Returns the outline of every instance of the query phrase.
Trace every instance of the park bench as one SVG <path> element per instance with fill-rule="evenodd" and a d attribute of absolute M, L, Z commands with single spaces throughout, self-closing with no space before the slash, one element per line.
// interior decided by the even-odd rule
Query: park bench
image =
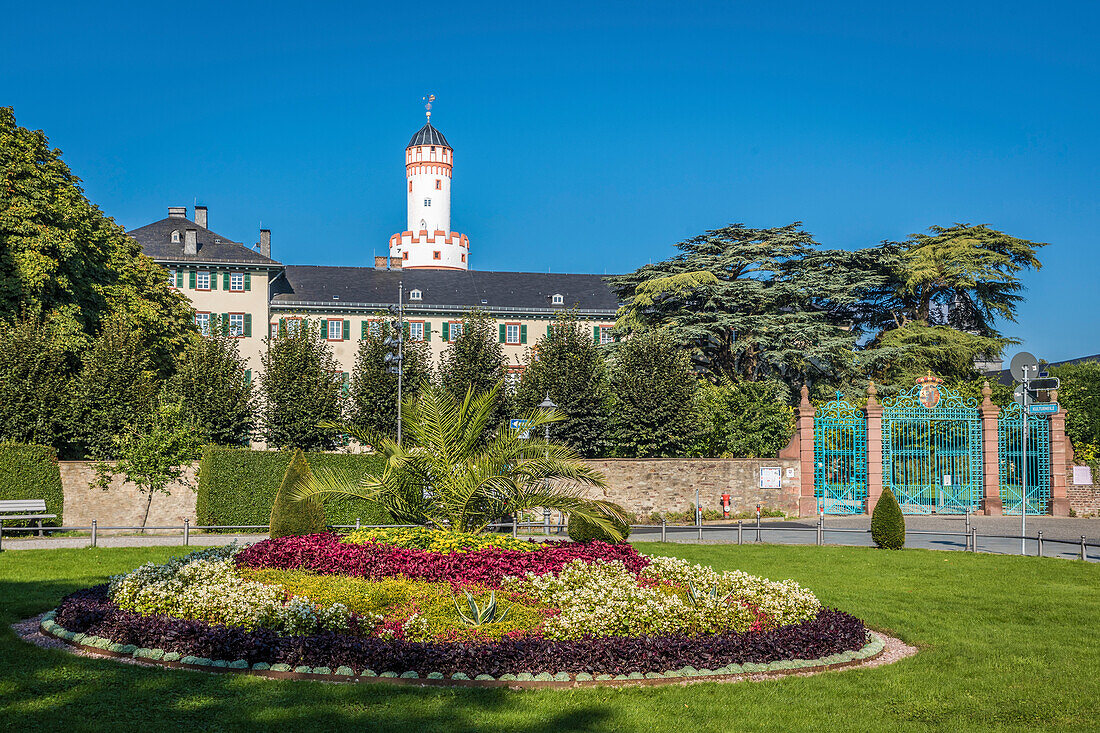
<path fill-rule="evenodd" d="M 56 515 L 46 513 L 46 504 L 44 499 L 31 499 L 29 500 L 0 500 L 0 541 L 2 541 L 2 532 L 5 521 L 37 520 L 38 534 L 42 537 L 42 519 L 55 519 Z"/>

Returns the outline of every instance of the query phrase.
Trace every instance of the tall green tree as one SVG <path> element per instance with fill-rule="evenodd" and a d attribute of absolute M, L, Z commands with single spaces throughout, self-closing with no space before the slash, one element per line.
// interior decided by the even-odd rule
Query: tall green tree
<path fill-rule="evenodd" d="M 677 344 L 689 351 L 699 371 L 713 377 L 726 373 L 748 382 L 777 377 L 792 387 L 819 379 L 833 379 L 850 371 L 855 338 L 849 312 L 828 307 L 834 302 L 844 303 L 850 297 L 838 283 L 854 279 L 852 258 L 835 253 L 827 262 L 830 268 L 806 266 L 818 245 L 797 221 L 781 228 L 755 229 L 736 223 L 678 243 L 679 254 L 666 261 L 645 266 L 633 273 L 609 279 L 612 287 L 624 302 L 619 322 L 624 328 L 663 328 Z"/>
<path fill-rule="evenodd" d="M 114 458 L 119 437 L 132 430 L 143 428 L 153 413 L 158 390 L 156 372 L 145 343 L 138 331 L 125 316 L 117 315 L 107 321 L 93 343 L 83 354 L 83 362 L 73 392 L 73 411 L 72 437 L 78 453 L 98 459 Z"/>
<path fill-rule="evenodd" d="M 504 381 L 506 362 L 498 326 L 495 320 L 484 311 L 474 310 L 464 315 L 462 333 L 440 354 L 439 381 L 442 387 L 457 399 L 461 399 L 471 389 L 475 394 L 487 393 Z M 508 395 L 503 395 L 494 402 L 493 426 L 498 425 L 508 418 Z"/>
<path fill-rule="evenodd" d="M 611 385 L 614 396 L 612 420 L 616 455 L 628 457 L 654 457 L 683 456 L 694 440 L 698 429 L 693 403 L 698 380 L 692 371 L 687 355 L 667 332 L 656 330 L 638 331 L 619 343 L 610 372 Z"/>
<path fill-rule="evenodd" d="M 204 442 L 226 445 L 243 445 L 253 436 L 256 426 L 256 412 L 252 380 L 245 361 L 240 355 L 236 340 L 219 329 L 213 329 L 209 336 L 196 335 L 190 340 L 186 349 L 180 357 L 176 371 L 170 382 L 172 391 L 181 398 L 183 417 L 195 426 Z"/>
<path fill-rule="evenodd" d="M 1058 397 L 1059 403 L 1067 410 L 1066 425 L 1066 433 L 1072 444 L 1076 457 L 1095 463 L 1100 457 L 1100 362 L 1088 361 L 1074 364 L 1068 364 L 1051 368 L 1050 373 L 1061 380 Z"/>
<path fill-rule="evenodd" d="M 0 441 L 49 445 L 60 451 L 64 443 L 63 437 L 67 430 L 69 387 L 74 375 L 68 356 L 57 340 L 53 329 L 45 326 L 37 317 L 23 317 L 12 322 L 0 321 Z"/>
<path fill-rule="evenodd" d="M 94 485 L 107 491 L 113 476 L 120 475 L 137 486 L 147 500 L 141 526 L 143 532 L 147 523 L 153 497 L 157 493 L 168 495 L 173 484 L 181 484 L 193 488 L 186 478 L 186 468 L 199 457 L 202 443 L 195 426 L 184 417 L 182 401 L 162 390 L 149 416 L 126 429 L 122 434 L 115 437 L 115 446 L 112 454 L 119 459 L 114 463 L 100 462 L 96 464 L 97 479 Z"/>
<path fill-rule="evenodd" d="M 76 353 L 87 347 L 111 317 L 123 317 L 131 323 L 157 370 L 165 375 L 171 371 L 175 354 L 183 348 L 188 334 L 194 332 L 193 313 L 184 296 L 169 289 L 164 269 L 142 254 L 139 245 L 83 195 L 79 179 L 68 168 L 42 131 L 33 131 L 17 126 L 12 107 L 0 107 L 0 319 L 11 320 L 23 315 L 40 318 L 53 329 L 64 349 Z"/>
<path fill-rule="evenodd" d="M 328 450 L 337 446 L 338 431 L 320 424 L 338 422 L 342 416 L 342 385 L 339 379 L 339 367 L 317 324 L 302 319 L 292 330 L 282 325 L 277 335 L 266 342 L 267 347 L 262 357 L 263 373 L 260 383 L 262 397 L 261 434 L 270 445 L 279 449 L 300 448 L 305 451 Z"/>
<path fill-rule="evenodd" d="M 539 339 L 530 355 L 514 400 L 515 408 L 520 412 L 532 412 L 548 395 L 566 419 L 550 424 L 550 439 L 572 447 L 582 455 L 589 457 L 601 455 L 610 442 L 609 423 L 611 396 L 608 370 L 600 347 L 593 338 L 591 330 L 581 326 L 575 313 L 565 312 L 558 316 L 546 335 Z"/>
<path fill-rule="evenodd" d="M 367 332 L 359 342 L 354 369 L 352 373 L 348 398 L 348 422 L 387 436 L 394 436 L 396 432 L 398 375 L 389 371 L 393 362 L 387 362 L 384 357 L 394 349 L 385 344 L 385 333 L 381 329 Z M 430 348 L 426 342 L 411 342 L 406 337 L 403 353 L 402 393 L 404 397 L 416 396 L 419 390 L 431 382 L 432 368 Z M 384 325 L 385 331 L 396 333 L 396 323 L 389 322 Z"/>

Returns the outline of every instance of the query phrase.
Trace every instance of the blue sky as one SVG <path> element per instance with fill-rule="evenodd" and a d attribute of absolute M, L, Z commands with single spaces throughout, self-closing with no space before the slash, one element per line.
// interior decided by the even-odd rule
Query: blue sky
<path fill-rule="evenodd" d="M 46 131 L 100 208 L 130 229 L 163 217 L 169 204 L 207 204 L 213 230 L 251 244 L 261 223 L 273 230 L 273 255 L 285 263 L 363 265 L 385 250 L 389 234 L 405 228 L 403 148 L 424 119 L 420 96 L 437 94 L 433 120 L 456 149 L 452 226 L 471 237 L 471 262 L 479 269 L 614 273 L 667 257 L 680 239 L 735 221 L 764 228 L 801 220 L 823 246 L 855 248 L 955 221 L 990 224 L 1015 235 L 1046 242 L 1043 271 L 1027 276 L 1028 301 L 1005 330 L 1041 357 L 1053 360 L 1100 352 L 1100 242 L 1100 56 L 1093 36 L 1100 14 L 1096 3 L 956 3 L 674 3 L 336 4 L 196 2 L 165 11 L 155 4 L 22 3 L 6 9 L 0 33 L 0 104 L 14 106 L 19 124 Z"/>

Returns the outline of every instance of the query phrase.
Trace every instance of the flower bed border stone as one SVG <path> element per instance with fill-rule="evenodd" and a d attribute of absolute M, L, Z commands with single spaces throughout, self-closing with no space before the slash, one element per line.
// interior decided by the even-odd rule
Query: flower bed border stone
<path fill-rule="evenodd" d="M 700 682 L 733 682 L 756 677 L 774 677 L 832 670 L 866 664 L 882 656 L 887 642 L 881 634 L 868 630 L 869 639 L 861 649 L 811 660 L 781 660 L 768 663 L 732 664 L 717 670 L 697 669 L 690 667 L 660 672 L 622 674 L 618 675 L 579 673 L 504 674 L 497 678 L 482 674 L 473 679 L 461 672 L 448 676 L 435 672 L 422 676 L 414 671 L 402 673 L 386 672 L 379 674 L 368 669 L 357 673 L 349 667 L 329 668 L 292 667 L 287 664 L 256 663 L 250 666 L 245 660 L 216 660 L 186 656 L 158 649 L 144 649 L 131 645 L 121 645 L 99 637 L 68 631 L 55 622 L 56 611 L 51 610 L 42 616 L 39 628 L 42 633 L 84 652 L 100 656 L 131 659 L 145 665 L 188 669 L 219 673 L 247 674 L 278 679 L 302 679 L 347 683 L 359 682 L 422 686 L 535 688 L 566 688 L 590 686 L 622 686 L 676 684 Z"/>

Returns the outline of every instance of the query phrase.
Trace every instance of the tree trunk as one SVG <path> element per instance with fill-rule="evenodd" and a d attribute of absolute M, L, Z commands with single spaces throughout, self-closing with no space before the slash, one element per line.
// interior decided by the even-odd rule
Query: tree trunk
<path fill-rule="evenodd" d="M 149 491 L 147 495 L 147 501 L 143 518 L 141 528 L 141 534 L 145 534 L 145 529 L 150 511 L 152 498 L 153 498 L 153 492 Z"/>

